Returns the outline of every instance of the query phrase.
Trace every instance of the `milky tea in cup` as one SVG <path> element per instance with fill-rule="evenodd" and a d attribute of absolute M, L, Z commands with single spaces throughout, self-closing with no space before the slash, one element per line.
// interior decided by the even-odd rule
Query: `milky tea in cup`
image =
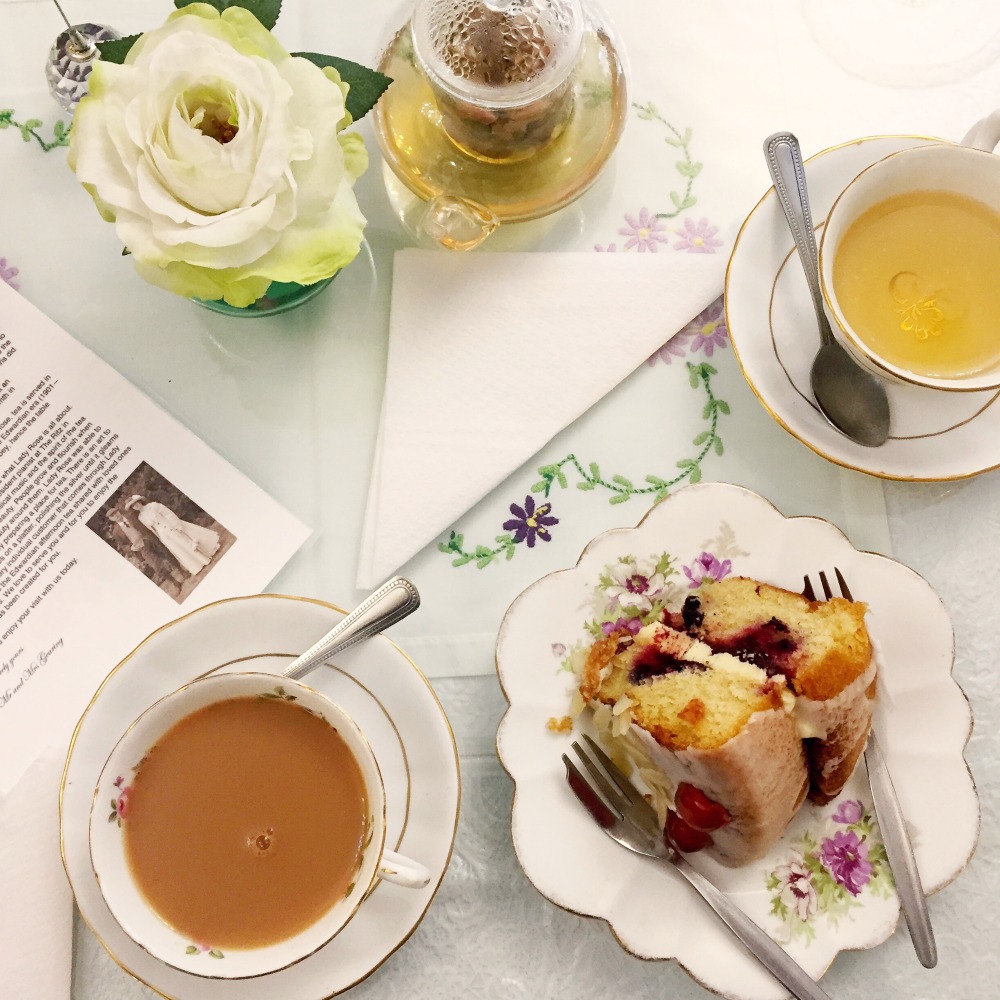
<path fill-rule="evenodd" d="M 198 680 L 156 703 L 134 723 L 113 751 L 99 781 L 91 821 L 91 855 L 105 900 L 123 929 L 144 948 L 170 965 L 207 977 L 242 978 L 266 974 L 309 955 L 332 938 L 357 910 L 376 878 L 387 878 L 415 888 L 426 884 L 430 876 L 422 866 L 384 850 L 386 801 L 376 761 L 358 727 L 333 702 L 302 684 L 269 674 L 223 674 Z"/>
<path fill-rule="evenodd" d="M 825 226 L 820 249 L 821 283 L 835 332 L 859 361 L 877 373 L 936 389 L 971 390 L 1000 387 L 1000 157 L 974 146 L 938 143 L 903 150 L 879 161 L 857 176 L 835 202 Z"/>

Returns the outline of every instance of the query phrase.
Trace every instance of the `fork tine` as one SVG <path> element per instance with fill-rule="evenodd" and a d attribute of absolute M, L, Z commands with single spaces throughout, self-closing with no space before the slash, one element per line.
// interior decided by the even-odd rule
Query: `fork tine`
<path fill-rule="evenodd" d="M 819 573 L 820 580 L 824 593 L 826 601 L 827 600 L 831 599 L 834 595 L 827 578 L 825 571 L 821 570 Z"/>
<path fill-rule="evenodd" d="M 597 793 L 566 753 L 561 755 L 566 769 L 567 781 L 581 802 L 587 809 L 598 824 L 605 829 L 610 829 L 616 825 L 618 818 Z"/>
<path fill-rule="evenodd" d="M 604 768 L 607 774 L 630 803 L 635 803 L 640 796 L 638 792 L 626 776 L 598 744 L 587 734 L 583 734 L 583 738 L 594 755 Z"/>
<path fill-rule="evenodd" d="M 816 594 L 809 576 L 808 574 L 804 576 L 803 594 L 809 601 L 816 601 Z"/>
<path fill-rule="evenodd" d="M 612 784 L 601 768 L 591 759 L 578 742 L 574 741 L 572 746 L 594 784 L 611 807 L 615 809 L 623 816 L 631 802 L 617 786 L 617 783 Z"/>
<path fill-rule="evenodd" d="M 834 571 L 843 597 L 849 601 L 853 601 L 853 597 L 845 579 L 839 568 L 835 567 Z"/>

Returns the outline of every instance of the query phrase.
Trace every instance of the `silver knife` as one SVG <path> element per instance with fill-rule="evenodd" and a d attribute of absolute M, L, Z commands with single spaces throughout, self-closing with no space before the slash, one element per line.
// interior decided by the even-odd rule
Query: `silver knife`
<path fill-rule="evenodd" d="M 937 951 L 926 900 L 904 818 L 889 772 L 873 728 L 870 732 L 864 756 L 870 783 L 875 811 L 889 863 L 895 882 L 902 912 L 908 926 L 914 948 L 920 962 L 926 968 L 933 968 L 937 963 Z"/>

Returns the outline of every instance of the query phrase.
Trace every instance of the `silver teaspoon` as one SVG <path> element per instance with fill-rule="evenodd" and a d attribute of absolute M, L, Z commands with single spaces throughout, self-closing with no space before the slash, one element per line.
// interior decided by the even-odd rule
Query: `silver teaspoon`
<path fill-rule="evenodd" d="M 334 654 L 370 637 L 405 618 L 419 607 L 420 601 L 419 594 L 413 584 L 401 577 L 395 577 L 375 591 L 317 642 L 294 660 L 279 675 L 289 679 L 298 679 L 328 659 Z"/>
<path fill-rule="evenodd" d="M 810 378 L 813 394 L 822 413 L 836 429 L 861 445 L 872 447 L 882 445 L 888 439 L 890 423 L 889 403 L 884 384 L 875 376 L 860 367 L 834 338 L 824 308 L 819 281 L 819 261 L 809 204 L 804 168 L 797 138 L 789 132 L 780 132 L 765 139 L 764 150 L 771 178 L 805 273 L 818 322 L 821 346 L 813 361 Z"/>

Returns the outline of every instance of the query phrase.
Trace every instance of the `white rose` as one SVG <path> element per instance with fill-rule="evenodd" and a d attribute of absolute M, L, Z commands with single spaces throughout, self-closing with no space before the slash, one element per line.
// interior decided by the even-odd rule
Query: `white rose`
<path fill-rule="evenodd" d="M 346 89 L 335 72 L 289 54 L 250 12 L 236 6 L 220 12 L 198 2 L 173 13 L 162 27 L 139 37 L 121 66 L 98 60 L 90 77 L 89 94 L 75 112 L 68 161 L 106 219 L 112 222 L 144 279 L 188 297 L 224 300 L 244 307 L 263 295 L 271 281 L 313 283 L 330 276 L 357 256 L 365 223 L 353 193 L 353 183 L 368 165 L 361 137 L 339 133 L 351 121 L 344 104 Z"/>

